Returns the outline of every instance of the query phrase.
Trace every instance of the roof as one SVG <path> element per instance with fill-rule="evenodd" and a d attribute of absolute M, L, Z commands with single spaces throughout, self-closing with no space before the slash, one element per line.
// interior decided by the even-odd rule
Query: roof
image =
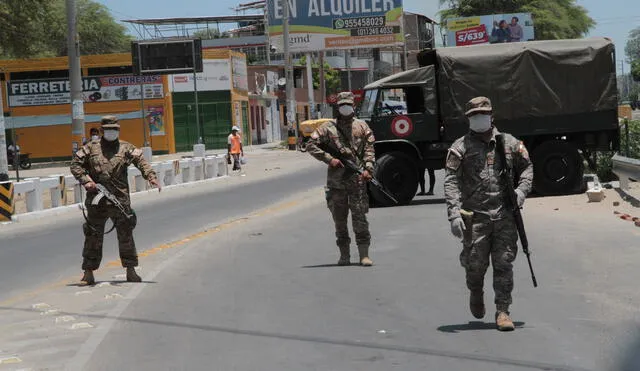
<path fill-rule="evenodd" d="M 429 78 L 429 71 L 433 69 L 433 66 L 429 66 L 405 71 L 392 75 L 371 83 L 365 86 L 364 89 L 394 88 L 404 86 L 420 85 L 428 83 Z"/>
<path fill-rule="evenodd" d="M 208 23 L 230 23 L 239 22 L 260 21 L 264 21 L 264 14 L 251 14 L 249 15 L 225 16 L 197 17 L 171 18 L 141 19 L 133 20 L 123 20 L 123 22 L 142 25 L 162 25 L 185 24 Z"/>

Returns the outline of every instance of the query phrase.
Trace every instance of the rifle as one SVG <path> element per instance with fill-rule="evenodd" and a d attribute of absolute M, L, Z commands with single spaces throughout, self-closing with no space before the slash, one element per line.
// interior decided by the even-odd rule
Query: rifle
<path fill-rule="evenodd" d="M 137 218 L 135 213 L 131 208 L 131 213 L 122 205 L 115 195 L 114 195 L 103 185 L 99 183 L 96 183 L 96 187 L 98 191 L 98 195 L 95 196 L 91 203 L 92 205 L 97 206 L 103 198 L 107 199 L 115 206 L 116 206 L 127 219 L 131 225 L 133 230 L 137 223 Z"/>
<path fill-rule="evenodd" d="M 339 153 L 328 146 L 322 145 L 321 148 L 335 158 L 339 160 L 344 164 L 346 168 L 361 176 L 364 172 L 361 168 L 356 165 L 353 161 L 346 159 Z M 372 178 L 369 182 L 375 187 L 390 200 L 397 204 L 399 203 L 395 197 L 391 193 L 387 191 L 381 183 L 371 174 Z"/>
<path fill-rule="evenodd" d="M 528 241 L 521 212 L 517 202 L 517 196 L 514 187 L 514 179 L 512 175 L 512 169 L 508 164 L 506 159 L 504 137 L 502 134 L 496 135 L 496 151 L 499 156 L 504 167 L 504 171 L 502 171 L 502 176 L 507 189 L 506 201 L 512 210 L 520 241 L 522 245 L 522 249 L 526 256 L 528 263 L 534 287 L 537 287 L 537 281 L 532 266 L 528 245 Z"/>

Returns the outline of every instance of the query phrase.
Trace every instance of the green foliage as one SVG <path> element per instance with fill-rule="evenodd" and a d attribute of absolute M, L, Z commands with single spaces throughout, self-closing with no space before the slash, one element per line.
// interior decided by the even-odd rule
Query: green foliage
<path fill-rule="evenodd" d="M 339 71 L 334 69 L 325 61 L 324 64 L 324 70 L 325 86 L 327 95 L 337 92 L 341 85 L 340 75 Z M 319 69 L 320 65 L 315 59 L 312 63 L 312 67 L 315 69 L 312 74 L 313 81 L 313 85 L 314 89 L 320 89 L 320 84 Z M 306 66 L 306 56 L 304 56 L 298 61 L 298 65 L 302 66 Z"/>
<path fill-rule="evenodd" d="M 38 54 L 43 45 L 40 38 L 43 33 L 44 25 L 54 0 L 0 0 L 0 58 L 27 58 Z"/>
<path fill-rule="evenodd" d="M 204 30 L 199 30 L 193 33 L 193 37 L 198 38 L 202 38 L 200 39 L 207 40 L 225 38 L 229 37 L 229 36 L 226 32 L 221 33 L 218 29 L 202 29 Z"/>
<path fill-rule="evenodd" d="M 595 26 L 595 21 L 589 17 L 585 8 L 576 4 L 576 0 L 440 0 L 442 6 L 446 4 L 448 8 L 440 12 L 441 24 L 446 24 L 446 18 L 508 13 L 531 13 L 534 19 L 535 27 L 535 39 L 541 40 L 582 38 L 589 30 Z"/>
<path fill-rule="evenodd" d="M 17 21 L 18 28 L 8 27 L 8 33 L 0 32 L 0 48 L 4 58 L 20 58 L 62 56 L 67 56 L 67 31 L 66 4 L 65 0 L 0 0 L 0 23 L 4 19 L 8 19 L 10 25 Z M 85 55 L 94 54 L 103 54 L 129 51 L 132 37 L 127 35 L 125 27 L 117 23 L 104 5 L 92 0 L 77 0 L 77 29 L 79 34 L 81 54 Z"/>
<path fill-rule="evenodd" d="M 634 81 L 640 82 L 640 58 L 636 59 L 637 60 L 632 61 L 631 68 L 631 74 Z M 636 96 L 636 100 L 638 100 L 637 94 Z"/>
<path fill-rule="evenodd" d="M 626 132 L 624 126 L 621 126 L 620 135 L 621 139 L 620 150 L 620 155 L 631 158 L 640 159 L 640 121 L 638 120 L 628 122 L 629 128 L 629 152 L 627 155 L 627 143 Z M 616 179 L 616 177 L 612 171 L 612 158 L 615 153 L 608 152 L 598 153 L 596 173 L 601 181 L 606 182 Z"/>
<path fill-rule="evenodd" d="M 635 61 L 640 60 L 640 27 L 630 30 L 627 43 L 625 47 L 625 53 L 630 61 Z"/>

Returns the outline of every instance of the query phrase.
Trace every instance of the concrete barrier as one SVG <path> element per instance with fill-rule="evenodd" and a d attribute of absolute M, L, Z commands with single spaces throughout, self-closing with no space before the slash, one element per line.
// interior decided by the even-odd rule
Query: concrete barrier
<path fill-rule="evenodd" d="M 27 214 L 37 214 L 52 210 L 55 214 L 56 209 L 75 208 L 86 198 L 86 192 L 74 177 L 70 175 L 53 174 L 49 177 L 37 178 L 28 178 L 13 184 L 13 194 L 25 194 Z M 150 163 L 156 173 L 162 187 L 169 187 L 189 183 L 200 182 L 221 177 L 228 176 L 225 158 L 221 155 L 214 155 L 205 157 Z M 141 172 L 135 166 L 129 166 L 127 176 L 131 195 L 151 190 L 150 184 L 142 176 Z M 74 205 L 66 205 L 66 193 L 69 189 L 73 189 Z M 49 193 L 51 201 L 51 210 L 45 210 L 43 196 L 45 192 Z M 19 216 L 24 214 L 14 215 L 12 216 L 13 220 L 24 220 Z"/>

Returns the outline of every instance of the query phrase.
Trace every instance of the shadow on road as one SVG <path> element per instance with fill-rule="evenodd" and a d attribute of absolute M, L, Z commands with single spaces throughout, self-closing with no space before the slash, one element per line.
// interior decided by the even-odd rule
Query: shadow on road
<path fill-rule="evenodd" d="M 129 283 L 135 284 L 137 282 L 129 282 L 125 280 L 114 280 L 112 281 L 96 281 L 96 283 L 92 285 L 84 285 L 79 283 L 79 282 L 75 283 L 71 283 L 66 285 L 68 287 L 93 287 L 98 285 L 102 283 L 109 283 L 114 286 L 121 286 L 122 284 Z M 158 282 L 155 281 L 142 281 L 138 283 L 150 283 L 154 284 Z"/>
<path fill-rule="evenodd" d="M 303 266 L 300 268 L 323 268 L 342 267 L 360 267 L 362 266 L 358 263 L 351 263 L 351 264 L 344 266 L 343 266 L 336 264 L 327 264 L 313 265 Z"/>
<path fill-rule="evenodd" d="M 447 325 L 438 327 L 438 331 L 448 333 L 458 333 L 462 331 L 490 330 L 496 330 L 496 323 L 492 322 L 471 321 L 466 324 Z M 515 328 L 522 328 L 525 323 L 523 322 L 518 322 L 514 321 Z"/>
<path fill-rule="evenodd" d="M 398 352 L 420 355 L 433 356 L 482 362 L 501 365 L 506 365 L 550 371 L 582 371 L 586 369 L 542 362 L 519 360 L 510 358 L 472 353 L 467 353 L 456 351 L 439 350 L 431 348 L 417 347 L 369 342 L 365 342 L 357 340 L 335 339 L 317 336 L 288 334 L 248 329 L 240 329 L 236 327 L 227 327 L 210 325 L 185 323 L 155 320 L 144 318 L 113 317 L 90 313 L 60 312 L 61 315 L 70 315 L 98 319 L 113 319 L 118 321 L 148 324 L 170 327 L 182 328 L 228 334 L 271 339 L 303 342 L 317 344 L 323 344 L 346 347 Z M 0 311 L 14 311 L 35 312 L 32 308 L 0 307 Z"/>
<path fill-rule="evenodd" d="M 623 189 L 619 188 L 615 188 L 615 190 L 619 195 L 622 199 L 626 201 L 634 207 L 639 208 L 640 208 L 640 200 L 639 200 L 626 192 Z"/>
<path fill-rule="evenodd" d="M 445 204 L 447 199 L 443 198 L 428 198 L 426 199 L 415 199 L 408 205 L 407 206 L 430 205 L 439 204 Z"/>

